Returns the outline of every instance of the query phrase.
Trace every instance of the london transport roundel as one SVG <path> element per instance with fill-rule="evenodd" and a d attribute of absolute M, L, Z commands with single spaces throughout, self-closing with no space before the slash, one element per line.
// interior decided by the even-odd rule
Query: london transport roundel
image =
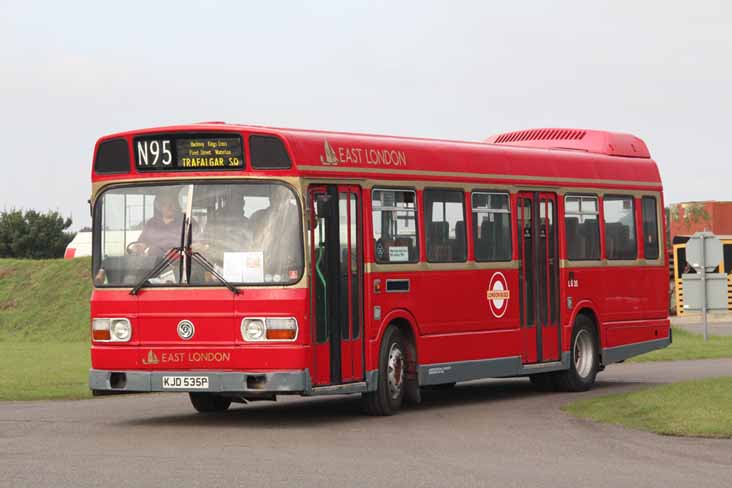
<path fill-rule="evenodd" d="M 495 272 L 492 276 L 489 285 L 486 296 L 489 303 L 492 314 L 497 318 L 501 318 L 505 313 L 508 307 L 508 302 L 510 298 L 510 292 L 506 278 L 502 272 Z"/>

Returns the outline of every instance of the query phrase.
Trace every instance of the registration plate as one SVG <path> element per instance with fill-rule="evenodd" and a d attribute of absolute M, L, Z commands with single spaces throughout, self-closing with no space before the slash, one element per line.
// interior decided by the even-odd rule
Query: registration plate
<path fill-rule="evenodd" d="M 209 378 L 206 376 L 162 376 L 162 387 L 166 389 L 208 389 L 209 385 Z"/>

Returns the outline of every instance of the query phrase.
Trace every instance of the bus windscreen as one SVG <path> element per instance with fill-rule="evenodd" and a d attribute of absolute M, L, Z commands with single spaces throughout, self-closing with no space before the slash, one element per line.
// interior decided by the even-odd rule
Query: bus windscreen
<path fill-rule="evenodd" d="M 159 264 L 170 249 L 180 247 L 185 228 L 185 216 L 190 212 L 190 251 L 200 253 L 226 281 L 240 285 L 284 285 L 298 282 L 303 271 L 303 260 L 300 209 L 295 193 L 287 185 L 277 183 L 238 182 L 124 186 L 110 189 L 103 193 L 97 202 L 94 222 L 95 242 L 94 276 L 96 286 L 132 286 Z M 184 284 L 195 286 L 221 286 L 220 282 L 209 272 L 192 260 L 186 274 L 179 262 L 171 263 L 147 281 L 153 286 L 178 286 Z"/>

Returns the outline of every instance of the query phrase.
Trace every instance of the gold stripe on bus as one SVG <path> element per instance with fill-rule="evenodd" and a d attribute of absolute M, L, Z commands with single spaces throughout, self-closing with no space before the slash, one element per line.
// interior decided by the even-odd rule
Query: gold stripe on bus
<path fill-rule="evenodd" d="M 541 185 L 510 184 L 504 183 L 466 182 L 444 181 L 435 182 L 431 181 L 398 181 L 379 179 L 372 179 L 354 178 L 340 175 L 327 178 L 321 177 L 317 178 L 307 177 L 303 178 L 303 186 L 336 184 L 353 185 L 359 185 L 362 190 L 387 189 L 423 190 L 427 188 L 450 189 L 460 189 L 466 192 L 494 192 L 515 194 L 524 191 L 531 192 L 535 191 L 555 193 L 560 197 L 575 195 L 605 196 L 610 195 L 627 195 L 639 198 L 646 196 L 655 197 L 658 203 L 661 197 L 661 191 L 652 189 L 644 190 L 638 190 L 614 189 L 608 190 L 595 187 L 569 187 L 563 186 Z M 658 210 L 660 215 L 660 205 L 656 205 Z"/>
<path fill-rule="evenodd" d="M 483 270 L 518 269 L 518 261 L 486 262 L 481 262 L 469 261 L 460 263 L 429 263 L 427 262 L 390 264 L 384 263 L 365 263 L 365 273 L 386 273 L 411 272 L 450 271 Z"/>
<path fill-rule="evenodd" d="M 660 188 L 660 182 L 654 182 L 627 180 L 614 180 L 583 178 L 553 177 L 529 175 L 516 175 L 458 172 L 418 170 L 383 169 L 379 168 L 344 167 L 326 167 L 314 165 L 298 165 L 296 169 L 307 171 L 353 173 L 388 174 L 407 176 L 428 176 L 451 177 L 481 179 L 527 181 L 544 181 L 560 183 L 577 183 L 642 186 L 652 188 Z"/>
<path fill-rule="evenodd" d="M 614 189 L 608 190 L 603 188 L 601 192 L 596 188 L 587 188 L 561 187 L 557 191 L 558 195 L 563 197 L 576 195 L 581 196 L 602 196 L 603 198 L 609 196 L 632 196 L 638 198 L 645 196 L 649 196 L 658 199 L 660 198 L 661 192 L 657 190 L 636 190 Z"/>
<path fill-rule="evenodd" d="M 304 273 L 301 279 L 296 283 L 289 285 L 266 284 L 258 285 L 233 285 L 239 290 L 254 290 L 259 289 L 264 290 L 285 289 L 297 289 L 308 288 L 308 283 L 307 274 Z M 219 284 L 208 286 L 188 286 L 184 285 L 178 286 L 164 286 L 144 287 L 139 292 L 150 292 L 166 290 L 209 290 L 226 289 L 223 284 Z M 116 290 L 114 291 L 125 290 L 133 290 L 129 285 L 115 286 L 95 285 L 95 291 Z"/>
<path fill-rule="evenodd" d="M 171 185 L 175 185 L 179 182 L 200 181 L 249 180 L 260 180 L 279 181 L 284 182 L 290 185 L 295 189 L 299 197 L 302 192 L 302 180 L 300 177 L 286 176 L 274 176 L 250 175 L 238 173 L 229 175 L 217 176 L 193 176 L 143 177 L 115 179 L 93 182 L 92 187 L 91 201 L 93 205 L 101 190 L 105 189 L 109 186 L 136 185 L 158 182 L 166 182 Z"/>
<path fill-rule="evenodd" d="M 640 259 L 624 260 L 611 260 L 607 259 L 597 260 L 572 260 L 564 259 L 560 260 L 560 268 L 574 269 L 579 268 L 591 268 L 614 267 L 632 267 L 655 266 L 664 266 L 664 258 L 660 257 L 655 260 Z"/>

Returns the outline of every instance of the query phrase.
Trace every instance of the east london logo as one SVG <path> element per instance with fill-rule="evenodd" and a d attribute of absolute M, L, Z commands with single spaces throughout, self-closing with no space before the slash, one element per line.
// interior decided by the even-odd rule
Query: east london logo
<path fill-rule="evenodd" d="M 501 318 L 506 312 L 510 296 L 510 292 L 506 278 L 501 272 L 496 272 L 492 275 L 486 295 L 490 305 L 491 311 L 496 318 Z"/>
<path fill-rule="evenodd" d="M 324 143 L 324 153 L 320 157 L 321 164 L 328 166 L 335 166 L 341 164 L 382 166 L 407 167 L 407 157 L 405 152 L 396 150 L 356 147 L 346 147 L 342 146 L 333 148 L 325 138 Z"/>
<path fill-rule="evenodd" d="M 142 363 L 145 365 L 154 365 L 159 364 L 159 360 L 156 354 L 151 350 L 148 353 L 147 358 L 142 358 Z"/>
<path fill-rule="evenodd" d="M 147 356 L 141 360 L 143 365 L 156 365 L 162 363 L 180 363 L 187 362 L 191 363 L 212 362 L 226 362 L 230 361 L 230 353 L 217 351 L 197 352 L 198 351 L 183 353 L 185 352 L 164 352 L 160 353 L 160 358 L 151 350 L 149 350 Z"/>

